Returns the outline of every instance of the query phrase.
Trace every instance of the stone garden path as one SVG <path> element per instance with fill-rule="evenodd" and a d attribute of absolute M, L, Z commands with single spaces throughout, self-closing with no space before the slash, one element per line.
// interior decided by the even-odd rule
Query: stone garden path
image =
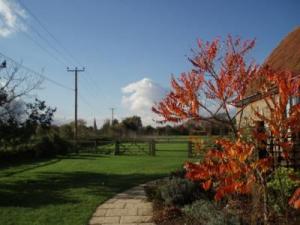
<path fill-rule="evenodd" d="M 107 201 L 98 207 L 90 220 L 89 225 L 151 225 L 156 225 L 152 221 L 152 213 L 153 215 L 152 207 L 152 203 L 147 201 L 144 190 L 144 185 L 140 185 L 122 193 L 118 194 L 113 198 Z"/>

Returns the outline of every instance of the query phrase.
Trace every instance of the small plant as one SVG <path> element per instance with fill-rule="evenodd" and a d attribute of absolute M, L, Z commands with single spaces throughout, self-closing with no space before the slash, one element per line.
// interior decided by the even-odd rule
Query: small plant
<path fill-rule="evenodd" d="M 160 202 L 162 201 L 159 190 L 159 183 L 155 182 L 157 183 L 151 184 L 147 184 L 149 185 L 144 186 L 145 193 L 148 200 L 151 201 L 158 202 L 156 201 Z"/>
<path fill-rule="evenodd" d="M 184 214 L 194 220 L 198 222 L 197 224 L 216 225 L 239 225 L 238 218 L 230 215 L 227 215 L 223 212 L 219 208 L 215 202 L 207 200 L 202 199 L 194 202 L 193 204 L 185 206 L 183 209 Z"/>
<path fill-rule="evenodd" d="M 185 168 L 181 167 L 183 168 L 174 171 L 170 173 L 170 179 L 175 178 L 185 178 L 186 174 L 186 172 Z"/>
<path fill-rule="evenodd" d="M 290 177 L 294 175 L 294 170 L 290 168 L 287 168 L 281 167 L 277 169 L 276 170 L 273 177 L 272 178 L 267 184 L 269 191 L 269 198 L 270 204 L 275 211 L 282 214 L 285 213 L 288 207 L 288 200 L 293 193 L 293 191 L 298 187 L 297 182 L 296 182 Z"/>
<path fill-rule="evenodd" d="M 198 190 L 198 186 L 193 182 L 186 179 L 180 178 L 174 178 L 172 179 L 171 179 L 165 184 L 159 187 L 160 196 L 166 205 L 176 205 L 181 206 L 192 202 L 197 196 Z"/>
<path fill-rule="evenodd" d="M 153 220 L 156 222 L 154 223 L 160 224 L 166 221 L 171 221 L 177 218 L 183 217 L 182 216 L 182 211 L 178 208 L 173 206 L 171 207 L 167 207 L 160 211 L 156 214 L 155 213 Z"/>

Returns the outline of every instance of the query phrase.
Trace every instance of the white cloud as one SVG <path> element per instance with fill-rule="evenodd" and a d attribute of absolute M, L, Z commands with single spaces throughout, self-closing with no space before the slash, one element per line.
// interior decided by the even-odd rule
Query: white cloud
<path fill-rule="evenodd" d="M 0 106 L 0 114 L 2 118 L 0 118 L 4 121 L 8 121 L 9 117 L 12 116 L 16 119 L 16 121 L 20 123 L 24 121 L 26 117 L 25 112 L 25 106 L 26 106 L 25 102 L 18 98 L 16 99 L 15 99 L 9 103 L 2 106 Z"/>
<path fill-rule="evenodd" d="M 21 22 L 20 18 L 25 18 L 26 16 L 25 10 L 21 8 L 22 7 L 13 0 L 0 0 L 0 36 L 2 37 L 6 37 L 13 33 L 17 32 L 19 30 L 23 30 L 25 29 L 25 25 Z"/>
<path fill-rule="evenodd" d="M 142 120 L 145 125 L 150 124 L 154 125 L 153 119 L 157 118 L 151 109 L 155 102 L 159 102 L 166 94 L 167 92 L 165 88 L 148 78 L 141 79 L 142 80 L 128 84 L 128 85 L 122 88 L 123 97 L 122 98 L 122 103 L 125 107 L 129 109 L 131 113 L 136 115 L 141 116 Z"/>

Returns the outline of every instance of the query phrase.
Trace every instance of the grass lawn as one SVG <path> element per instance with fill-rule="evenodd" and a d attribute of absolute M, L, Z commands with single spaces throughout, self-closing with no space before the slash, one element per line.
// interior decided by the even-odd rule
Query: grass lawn
<path fill-rule="evenodd" d="M 160 148 L 155 157 L 145 155 L 131 156 L 116 156 L 93 154 L 82 154 L 70 156 L 37 163 L 26 164 L 9 168 L 4 168 L 0 169 L 0 225 L 83 225 L 87 224 L 90 217 L 98 205 L 115 194 L 138 184 L 165 176 L 171 171 L 181 167 L 186 158 L 186 146 L 181 144 L 172 146 Z M 170 151 L 172 149 L 177 151 Z"/>

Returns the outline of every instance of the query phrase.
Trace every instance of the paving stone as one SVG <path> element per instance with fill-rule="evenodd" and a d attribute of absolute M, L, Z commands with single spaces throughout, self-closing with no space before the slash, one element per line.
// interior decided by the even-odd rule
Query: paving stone
<path fill-rule="evenodd" d="M 106 216 L 127 216 L 125 215 L 130 216 L 136 216 L 137 214 L 137 210 L 139 209 L 135 208 L 128 208 L 126 209 L 108 209 L 108 212 L 107 210 Z"/>
<path fill-rule="evenodd" d="M 122 216 L 120 222 L 120 224 L 133 223 L 138 223 L 151 222 L 152 216 Z"/>
<path fill-rule="evenodd" d="M 92 217 L 92 219 L 90 221 L 90 225 L 94 225 L 94 224 L 96 225 L 105 223 L 108 224 L 119 224 L 120 222 L 120 217 L 116 216 L 112 217 L 103 216 L 105 217 Z"/>
<path fill-rule="evenodd" d="M 119 199 L 113 198 L 111 199 L 110 199 L 104 203 L 114 203 Z"/>
<path fill-rule="evenodd" d="M 114 198 L 110 199 L 98 207 L 90 220 L 89 224 L 92 225 L 156 225 L 152 221 L 152 217 L 153 211 L 151 202 L 148 202 L 144 191 L 143 186 L 138 186 L 127 191 L 116 195 Z"/>
<path fill-rule="evenodd" d="M 156 225 L 151 223 L 150 224 L 146 223 L 139 224 L 133 223 L 129 223 L 131 224 L 121 224 L 124 225 Z M 119 223 L 115 224 L 108 224 L 104 223 L 106 224 L 100 224 L 103 225 L 121 225 Z"/>
<path fill-rule="evenodd" d="M 98 217 L 105 216 L 105 215 L 107 211 L 107 209 L 105 209 L 97 208 L 97 209 L 93 215 L 94 216 Z"/>
<path fill-rule="evenodd" d="M 155 225 L 155 223 L 139 223 L 136 225 Z"/>
<path fill-rule="evenodd" d="M 125 202 L 123 203 L 105 203 L 103 204 L 98 208 L 103 209 L 119 209 L 124 208 L 126 203 Z"/>
<path fill-rule="evenodd" d="M 139 223 L 136 225 L 155 225 L 155 223 Z"/>
<path fill-rule="evenodd" d="M 128 204 L 127 202 L 125 208 L 152 208 L 152 203 L 150 202 L 146 202 L 135 204 L 129 202 Z"/>
<path fill-rule="evenodd" d="M 152 208 L 138 208 L 137 211 L 138 209 L 138 214 L 136 215 L 141 216 L 152 216 L 153 212 Z"/>
<path fill-rule="evenodd" d="M 119 199 L 115 202 L 118 203 L 123 203 L 130 204 L 128 203 L 133 204 L 139 204 L 145 202 L 145 201 L 138 199 L 133 199 L 129 198 L 131 199 Z"/>

